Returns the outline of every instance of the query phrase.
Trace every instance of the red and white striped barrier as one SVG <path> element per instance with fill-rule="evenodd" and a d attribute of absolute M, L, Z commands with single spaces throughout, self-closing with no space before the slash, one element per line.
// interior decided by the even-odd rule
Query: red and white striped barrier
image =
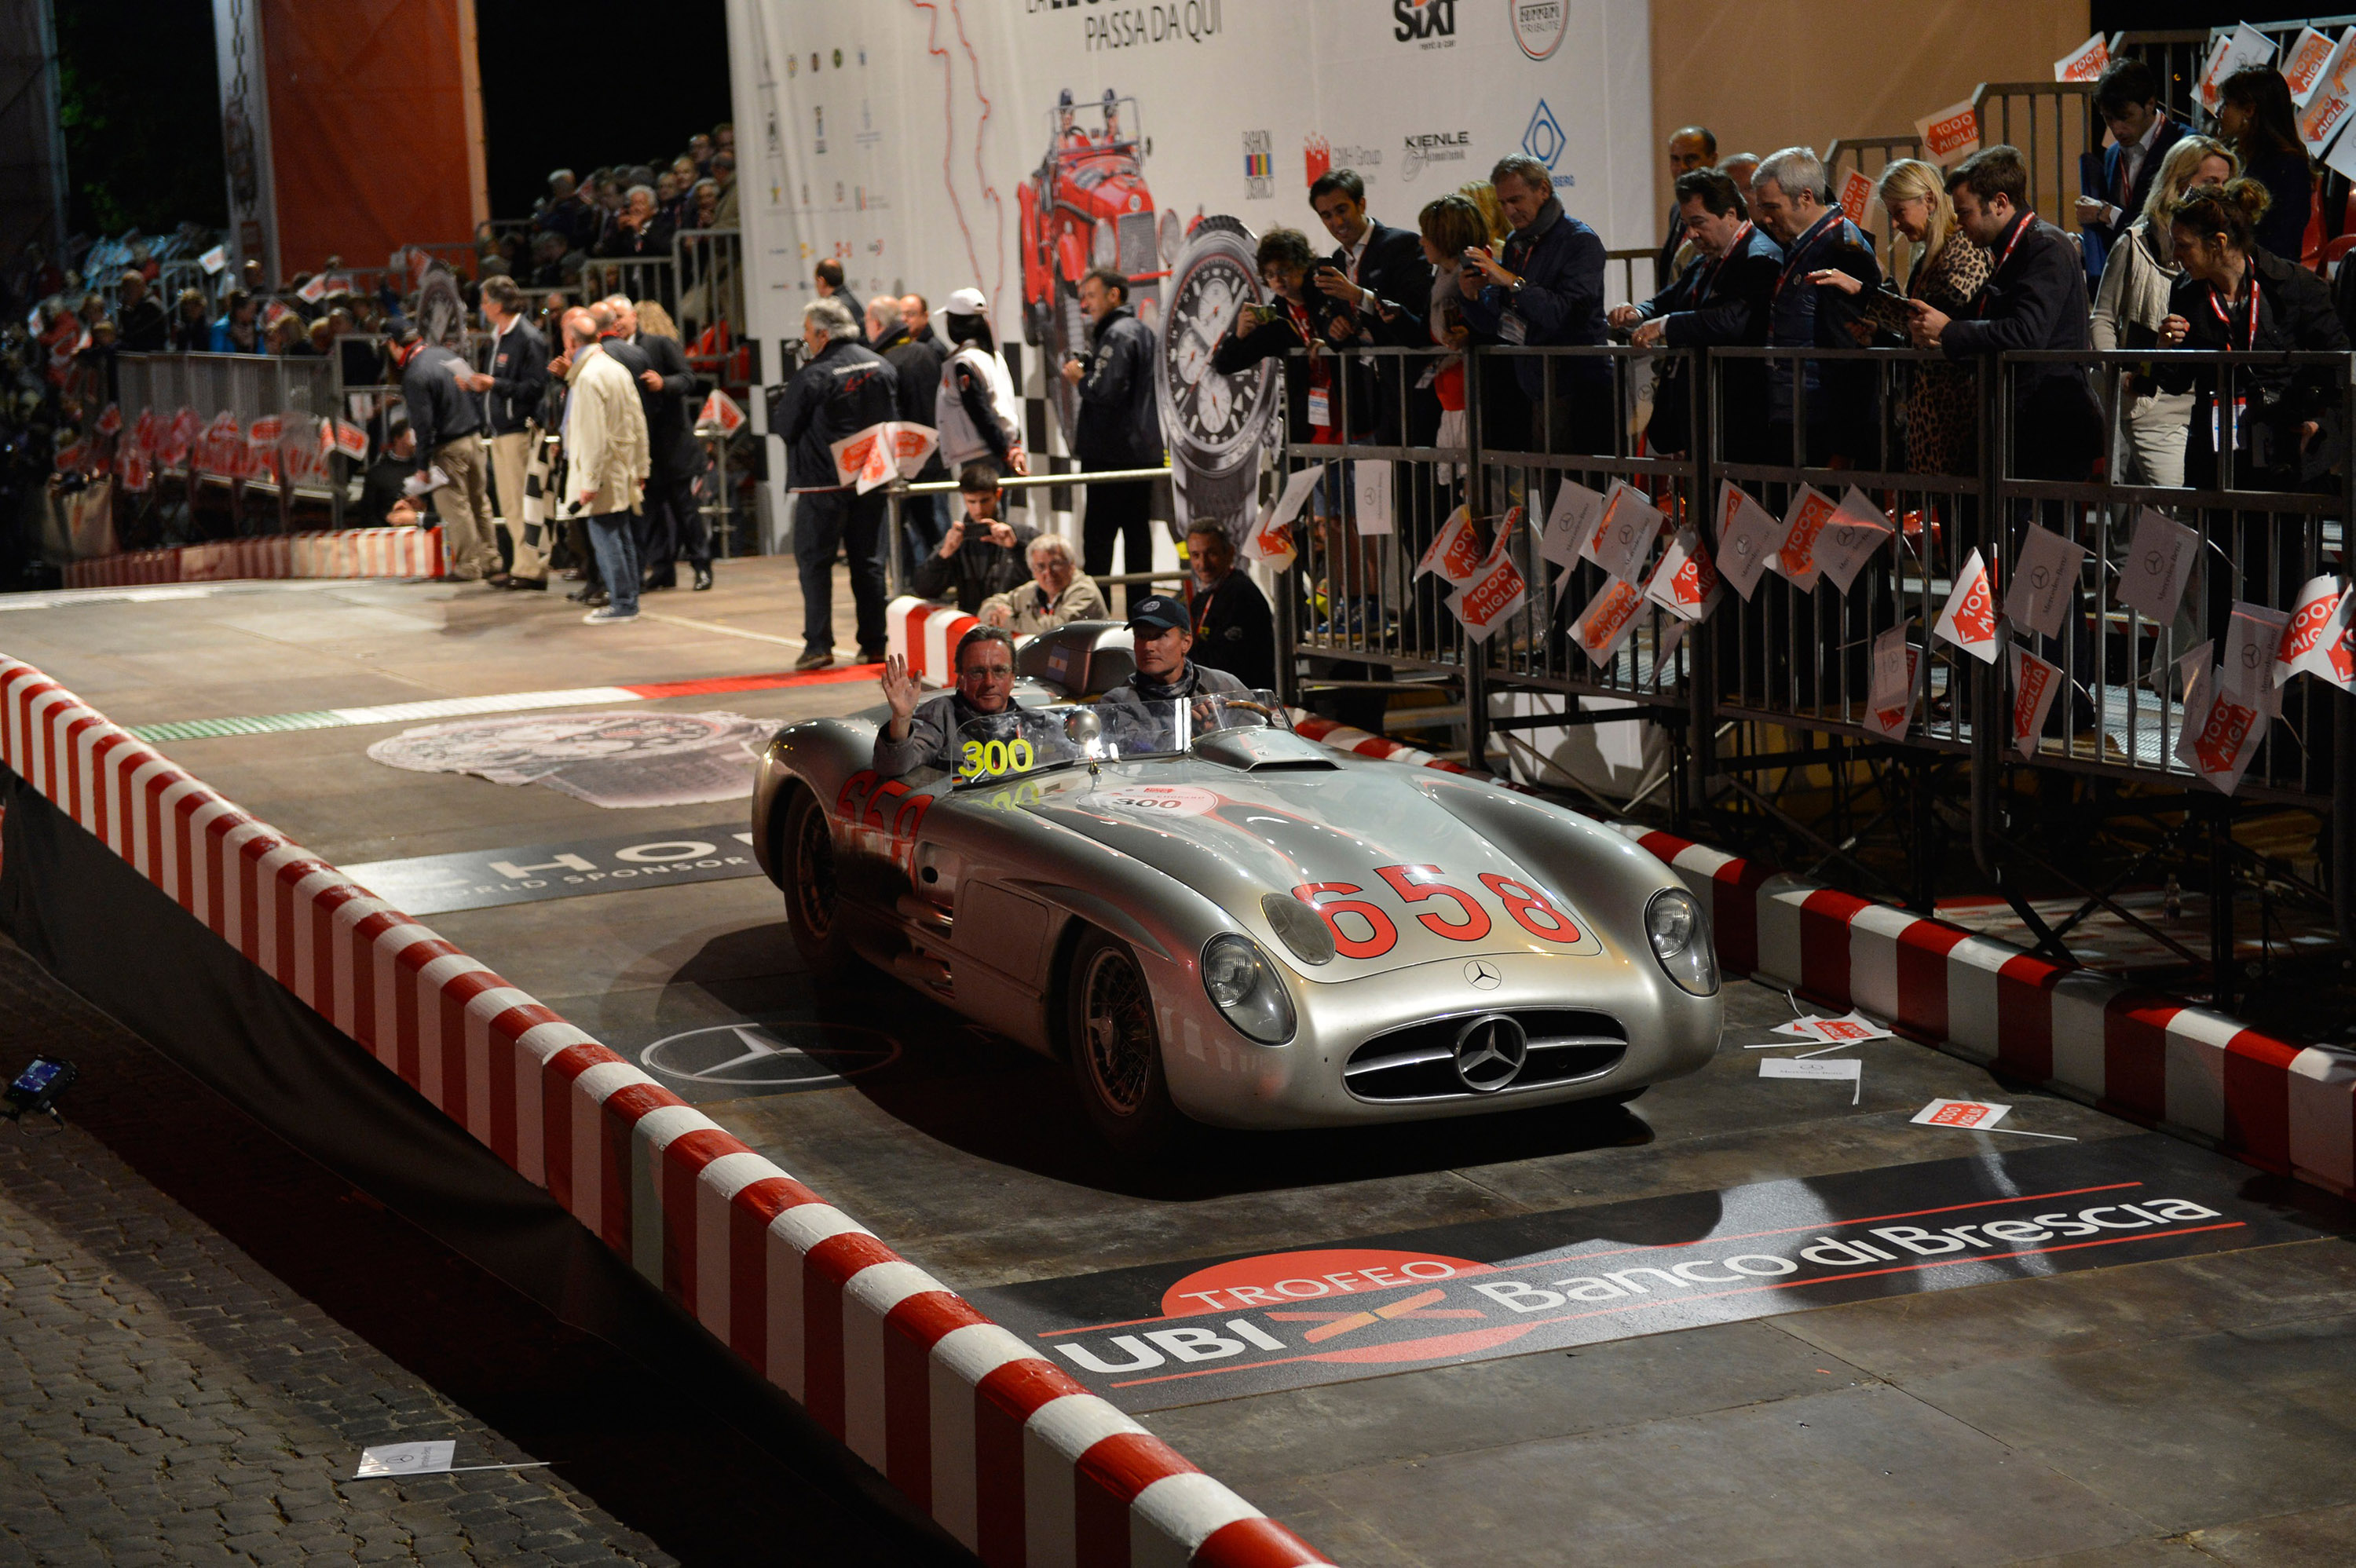
<path fill-rule="evenodd" d="M 887 655 L 905 658 L 909 673 L 925 685 L 942 687 L 951 684 L 955 677 L 954 657 L 958 640 L 980 621 L 952 605 L 944 605 L 905 594 L 891 601 L 886 608 Z"/>
<path fill-rule="evenodd" d="M 2356 1197 L 2356 1051 L 2282 1042 L 2221 1014 L 2085 971 L 2055 965 L 2016 946 L 1938 921 L 1778 873 L 1670 834 L 1617 822 L 1610 825 L 1666 862 L 1710 908 L 1721 965 L 1789 987 L 1825 1005 L 1867 1011 L 1909 1037 L 2144 1124 L 2190 1135 L 2255 1167 Z M 1463 773 L 1462 765 L 1313 716 L 1296 714 L 1298 732 L 1355 753 Z"/>
<path fill-rule="evenodd" d="M 1466 766 L 1422 750 L 1296 709 L 1291 714 L 1296 732 L 1342 751 L 1372 758 L 1462 773 L 1473 773 Z M 1526 791 L 1525 787 L 1505 779 L 1494 780 L 1505 787 Z"/>
<path fill-rule="evenodd" d="M 445 574 L 439 527 L 359 528 L 253 537 L 98 557 L 65 563 L 64 579 L 69 589 L 232 580 L 347 577 L 435 578 Z"/>
<path fill-rule="evenodd" d="M 1029 1349 L 819 1196 L 539 1002 L 172 764 L 29 666 L 0 656 L 0 760 L 184 908 L 556 1200 L 991 1565 L 1283 1568 L 1329 1561 Z"/>

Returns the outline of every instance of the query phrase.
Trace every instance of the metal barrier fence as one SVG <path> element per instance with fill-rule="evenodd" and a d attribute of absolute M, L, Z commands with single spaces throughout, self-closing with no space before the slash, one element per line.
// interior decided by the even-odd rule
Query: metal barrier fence
<path fill-rule="evenodd" d="M 1981 83 L 1971 99 L 1979 119 L 1981 145 L 2008 144 L 2020 150 L 2030 178 L 2029 206 L 2061 226 L 2075 229 L 2073 197 L 2079 193 L 2080 156 L 2101 149 L 2106 133 L 2093 106 L 2094 83 L 2042 81 Z"/>
<path fill-rule="evenodd" d="M 1682 803 L 1776 818 L 1840 860 L 1847 850 L 1784 816 L 1764 775 L 1855 766 L 1912 770 L 1918 796 L 1946 777 L 1967 797 L 1975 857 L 2000 890 L 2019 848 L 2007 771 L 2090 776 L 2126 790 L 2121 814 L 2191 813 L 2228 860 L 2235 802 L 2311 810 L 2332 821 L 2330 900 L 2347 932 L 2356 846 L 2356 701 L 2318 679 L 2275 685 L 2272 654 L 2313 580 L 2343 587 L 2356 381 L 2348 354 L 2051 353 L 1955 361 L 1930 350 L 1494 348 L 1464 356 L 1464 421 L 1441 441 L 1418 389 L 1439 350 L 1323 354 L 1339 441 L 1287 442 L 1270 493 L 1312 464 L 1324 468 L 1290 532 L 1295 556 L 1275 602 L 1288 695 L 1441 685 L 1462 700 L 1419 715 L 1462 725 L 1464 758 L 1480 767 L 1496 732 L 1646 718 L 1669 731 Z M 1800 515 L 1804 485 L 1836 507 L 1851 495 L 1884 524 L 1841 587 L 1832 560 L 1805 586 L 1773 570 L 1691 627 L 1654 600 L 1627 603 L 1651 579 L 1661 539 L 1688 525 L 1718 552 L 1736 489 L 1777 520 Z M 2175 389 L 2215 381 L 2222 407 L 2269 408 L 2294 381 L 2319 427 L 2302 452 L 2261 431 L 2203 466 L 2208 439 L 2191 441 L 2192 485 L 2159 485 L 2130 465 L 2155 438 L 2149 405 L 2118 394 L 2127 373 Z M 1416 567 L 1460 507 L 1475 524 L 1465 561 L 1510 560 L 1528 597 L 1484 631 L 1468 632 L 1442 581 Z M 1645 536 L 1632 575 L 1539 542 L 1568 485 L 1586 486 L 1580 537 L 1596 527 L 1601 502 L 1625 496 Z M 2274 714 L 2230 796 L 2211 786 L 2228 657 L 2245 648 L 2266 667 L 2253 697 Z M 1933 633 L 1975 556 L 1989 570 L 1990 663 Z M 2130 590 L 2160 543 L 2184 557 L 2176 604 L 2154 617 Z M 2050 631 L 1997 618 L 2015 574 L 2058 584 Z M 2061 480 L 2051 454 L 2074 410 L 2083 412 L 2083 475 Z M 1676 455 L 1658 454 L 1638 436 L 1660 411 L 1690 421 Z M 2046 667 L 2054 691 L 2040 722 L 2020 724 L 2016 702 Z M 1902 702 L 1875 701 L 1876 652 L 1904 666 Z M 2231 898 L 2218 905 L 2213 965 L 2231 959 Z M 1590 656 L 1580 634 L 1594 613 L 1614 634 Z M 2083 389 L 2056 403 L 2033 387 L 2058 378 Z M 1579 710 L 1585 698 L 1621 699 L 1601 714 Z M 1900 894 L 1927 897 L 1927 871 Z"/>
<path fill-rule="evenodd" d="M 590 258 L 584 263 L 578 283 L 557 291 L 587 301 L 623 292 L 635 300 L 656 299 L 677 319 L 684 336 L 691 340 L 703 329 L 722 321 L 739 327 L 744 320 L 741 232 L 735 229 L 690 229 L 677 232 L 669 253 L 633 258 Z"/>
<path fill-rule="evenodd" d="M 1822 156 L 1828 184 L 1837 197 L 1847 173 L 1853 170 L 1876 182 L 1890 165 L 1901 159 L 1919 159 L 1923 155 L 1921 136 L 1912 132 L 1897 135 L 1838 138 L 1829 144 Z M 1887 213 L 1877 208 L 1879 222 L 1870 231 L 1877 243 L 1877 252 L 1887 266 L 1893 252 L 1894 233 Z"/>
<path fill-rule="evenodd" d="M 1033 492 L 1075 489 L 1084 492 L 1092 484 L 1167 481 L 1172 470 L 1162 467 L 1085 473 L 1076 472 L 1001 475 L 1001 490 L 1013 493 L 1030 515 L 1028 523 L 1040 534 L 1054 533 L 1052 511 L 1043 508 Z M 884 542 L 887 554 L 887 581 L 893 594 L 906 591 L 905 512 L 912 498 L 928 506 L 935 498 L 956 495 L 960 487 L 954 479 L 912 483 L 895 479 L 886 488 L 886 517 Z M 1188 575 L 1183 567 L 1172 571 L 1133 571 L 1097 578 L 1099 586 L 1182 581 Z M 1076 560 L 1079 553 L 1077 540 L 1071 540 Z"/>
<path fill-rule="evenodd" d="M 183 408 L 193 411 L 200 428 L 223 412 L 232 415 L 243 430 L 263 416 L 348 416 L 336 358 L 217 354 L 124 354 L 117 358 L 119 405 L 125 411 L 124 439 L 143 410 L 167 422 Z M 273 471 L 231 478 L 202 471 L 192 458 L 169 476 L 183 478 L 192 492 L 200 483 L 224 485 L 241 509 L 249 498 L 259 496 L 276 501 L 281 528 L 286 527 L 291 505 L 299 498 L 327 503 L 334 526 L 341 526 L 345 499 L 339 459 L 329 457 L 316 476 L 283 486 Z"/>

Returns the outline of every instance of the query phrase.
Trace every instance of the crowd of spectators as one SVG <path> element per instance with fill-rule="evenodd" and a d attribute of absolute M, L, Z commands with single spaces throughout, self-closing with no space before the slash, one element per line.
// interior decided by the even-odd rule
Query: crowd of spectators
<path fill-rule="evenodd" d="M 529 228 L 479 236 L 483 271 L 503 272 L 533 288 L 559 288 L 576 283 L 590 261 L 669 257 L 678 233 L 736 228 L 739 220 L 734 127 L 724 123 L 691 138 L 687 148 L 666 160 L 597 168 L 584 176 L 566 166 L 550 173 L 546 195 L 536 204 Z"/>

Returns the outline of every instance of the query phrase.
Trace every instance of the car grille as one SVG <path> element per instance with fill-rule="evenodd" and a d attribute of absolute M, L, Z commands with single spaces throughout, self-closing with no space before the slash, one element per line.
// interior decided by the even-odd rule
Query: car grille
<path fill-rule="evenodd" d="M 1135 278 L 1160 272 L 1155 215 L 1149 211 L 1124 215 L 1118 221 L 1118 266 L 1125 275 Z"/>
<path fill-rule="evenodd" d="M 1481 1097 L 1459 1078 L 1453 1050 L 1457 1034 L 1470 1019 L 1488 1015 L 1470 1011 L 1399 1028 L 1374 1037 L 1354 1051 L 1344 1065 L 1344 1083 L 1354 1097 L 1371 1102 L 1422 1102 Z M 1601 1076 L 1619 1064 L 1627 1051 L 1627 1032 L 1615 1018 L 1598 1012 L 1572 1009 L 1504 1009 L 1526 1033 L 1528 1051 L 1524 1067 L 1505 1088 L 1492 1093 L 1508 1094 Z"/>

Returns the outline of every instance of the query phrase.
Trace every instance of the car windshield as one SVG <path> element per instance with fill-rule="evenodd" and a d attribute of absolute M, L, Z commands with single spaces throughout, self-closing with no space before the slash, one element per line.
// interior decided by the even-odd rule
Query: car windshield
<path fill-rule="evenodd" d="M 1265 690 L 1140 702 L 1108 702 L 1008 710 L 967 720 L 958 730 L 955 781 L 959 786 L 993 782 L 1090 762 L 1105 763 L 1184 754 L 1201 736 L 1226 729 L 1290 729 L 1286 709 L 1273 693 Z"/>

